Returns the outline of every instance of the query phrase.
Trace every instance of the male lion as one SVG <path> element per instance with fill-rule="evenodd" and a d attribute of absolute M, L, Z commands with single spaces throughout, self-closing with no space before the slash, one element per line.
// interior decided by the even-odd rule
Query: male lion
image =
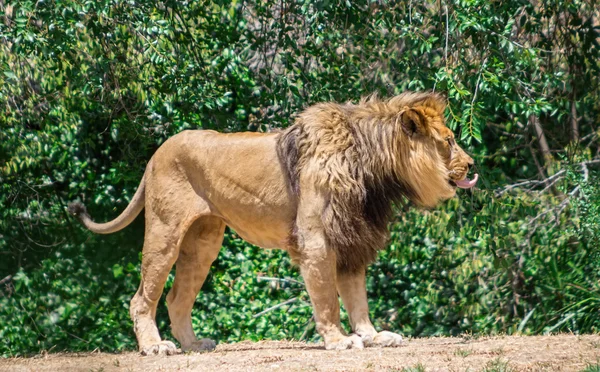
<path fill-rule="evenodd" d="M 102 234 L 113 233 L 126 227 L 145 208 L 146 229 L 142 262 L 142 282 L 131 302 L 130 311 L 140 351 L 144 354 L 171 354 L 178 351 L 173 342 L 161 340 L 155 321 L 156 306 L 171 268 L 176 263 L 176 278 L 167 299 L 173 334 L 184 350 L 207 350 L 215 348 L 215 342 L 208 339 L 197 339 L 192 328 L 191 310 L 212 263 L 220 250 L 225 227 L 229 226 L 247 241 L 262 247 L 286 249 L 299 266 L 313 305 L 318 332 L 323 337 L 326 349 L 362 348 L 366 346 L 398 346 L 403 338 L 396 333 L 376 331 L 369 318 L 365 284 L 365 268 L 385 245 L 388 237 L 387 224 L 392 214 L 392 202 L 404 197 L 421 207 L 430 207 L 455 195 L 456 187 L 472 188 L 478 180 L 465 178 L 474 161 L 456 143 L 444 120 L 445 100 L 437 94 L 408 92 L 387 100 L 371 98 L 356 104 L 321 103 L 308 108 L 300 114 L 292 126 L 279 133 L 238 133 L 224 134 L 206 130 L 182 132 L 166 141 L 156 152 L 148 164 L 139 188 L 125 211 L 111 222 L 99 224 L 92 221 L 81 203 L 73 203 L 68 208 L 91 231 Z M 347 335 L 341 327 L 338 293 L 348 312 L 353 334 Z"/>

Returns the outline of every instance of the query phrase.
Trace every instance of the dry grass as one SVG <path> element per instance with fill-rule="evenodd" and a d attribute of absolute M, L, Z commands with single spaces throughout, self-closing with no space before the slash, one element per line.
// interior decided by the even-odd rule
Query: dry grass
<path fill-rule="evenodd" d="M 573 335 L 556 335 L 552 336 L 464 338 L 434 338 L 414 339 L 407 342 L 406 346 L 394 349 L 376 349 L 337 351 L 325 351 L 320 344 L 309 344 L 297 342 L 280 342 L 270 341 L 255 343 L 247 342 L 219 345 L 215 351 L 210 353 L 180 355 L 168 357 L 142 357 L 135 353 L 112 354 L 102 353 L 52 354 L 26 358 L 0 359 L 0 370 L 15 371 L 224 371 L 378 371 L 483 371 L 492 372 L 527 371 L 594 371 L 600 360 L 600 335 L 577 336 Z"/>

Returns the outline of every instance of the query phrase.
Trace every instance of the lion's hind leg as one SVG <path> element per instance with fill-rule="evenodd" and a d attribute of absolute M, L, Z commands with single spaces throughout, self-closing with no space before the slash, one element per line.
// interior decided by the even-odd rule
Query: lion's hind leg
<path fill-rule="evenodd" d="M 176 273 L 173 287 L 167 297 L 168 310 L 173 334 L 180 343 L 183 351 L 204 351 L 214 349 L 216 345 L 214 341 L 207 339 L 197 339 L 192 327 L 191 312 L 196 298 L 207 276 L 212 263 L 218 255 L 223 239 L 225 224 L 222 220 L 216 217 L 201 217 L 194 222 L 187 232 L 182 242 L 176 265 Z"/>
<path fill-rule="evenodd" d="M 179 351 L 173 342 L 161 340 L 155 320 L 157 305 L 163 291 L 169 273 L 178 256 L 177 240 L 180 230 L 177 226 L 166 224 L 147 210 L 146 215 L 146 231 L 142 259 L 142 272 L 140 286 L 131 301 L 130 314 L 134 324 L 134 329 L 138 343 L 139 349 L 142 355 L 161 354 L 169 355 L 178 353 Z"/>
<path fill-rule="evenodd" d="M 173 266 L 178 259 L 181 246 L 188 230 L 199 217 L 208 213 L 206 203 L 200 200 L 185 177 L 169 168 L 169 162 L 159 156 L 154 158 L 146 173 L 145 218 L 146 222 L 143 252 L 142 253 L 141 282 L 138 290 L 131 301 L 130 312 L 140 352 L 144 355 L 153 354 L 164 354 L 168 355 L 180 352 L 172 341 L 161 340 L 155 320 L 157 305 L 162 295 L 167 278 Z"/>

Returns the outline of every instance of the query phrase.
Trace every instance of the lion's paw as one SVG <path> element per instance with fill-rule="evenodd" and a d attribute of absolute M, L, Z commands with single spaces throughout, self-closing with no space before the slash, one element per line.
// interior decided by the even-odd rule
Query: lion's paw
<path fill-rule="evenodd" d="M 325 348 L 328 350 L 334 350 L 357 349 L 363 349 L 364 345 L 362 340 L 360 336 L 354 334 L 349 336 L 341 336 L 337 339 L 332 341 L 325 341 Z"/>
<path fill-rule="evenodd" d="M 368 346 L 383 347 L 394 347 L 401 346 L 403 342 L 402 337 L 398 334 L 392 332 L 386 331 L 381 331 L 376 334 L 372 339 Z M 370 338 L 372 336 L 367 336 Z M 364 343 L 367 344 L 367 342 Z"/>
<path fill-rule="evenodd" d="M 177 348 L 173 342 L 169 341 L 162 341 L 155 344 L 148 345 L 141 348 L 141 353 L 143 356 L 154 355 L 173 355 L 181 353 L 181 350 Z"/>
<path fill-rule="evenodd" d="M 360 336 L 364 346 L 367 347 L 369 347 L 373 346 L 373 336 L 369 334 L 365 334 L 363 335 L 358 335 Z"/>
<path fill-rule="evenodd" d="M 217 344 L 213 340 L 206 338 L 194 341 L 191 345 L 182 346 L 183 351 L 200 352 L 211 351 L 215 349 Z"/>

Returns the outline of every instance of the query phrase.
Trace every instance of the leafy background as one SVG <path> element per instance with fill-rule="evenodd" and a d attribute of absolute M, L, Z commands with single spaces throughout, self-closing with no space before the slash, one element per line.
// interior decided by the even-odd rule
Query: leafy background
<path fill-rule="evenodd" d="M 377 327 L 412 336 L 509 333 L 598 332 L 600 325 L 600 174 L 598 170 L 600 107 L 600 16 L 596 0 L 416 1 L 211 1 L 21 0 L 0 2 L 0 292 L 0 356 L 25 355 L 42 351 L 121 350 L 136 348 L 127 306 L 138 285 L 144 219 L 114 235 L 98 236 L 85 231 L 66 212 L 67 202 L 80 198 L 97 220 L 111 220 L 123 210 L 135 191 L 148 159 L 166 138 L 185 129 L 208 128 L 223 131 L 267 131 L 289 125 L 301 109 L 318 101 L 354 101 L 374 91 L 385 97 L 409 90 L 439 90 L 448 96 L 447 122 L 475 158 L 481 178 L 477 191 L 465 193 L 430 212 L 401 207 L 391 225 L 392 240 L 369 271 L 368 287 L 372 316 Z M 227 231 L 224 247 L 199 296 L 192 316 L 197 333 L 220 342 L 267 339 L 317 340 L 307 295 L 297 271 L 283 251 L 261 251 Z M 156 317 L 162 334 L 170 339 L 166 307 L 162 300 Z M 265 313 L 260 313 L 287 300 L 294 300 Z"/>

